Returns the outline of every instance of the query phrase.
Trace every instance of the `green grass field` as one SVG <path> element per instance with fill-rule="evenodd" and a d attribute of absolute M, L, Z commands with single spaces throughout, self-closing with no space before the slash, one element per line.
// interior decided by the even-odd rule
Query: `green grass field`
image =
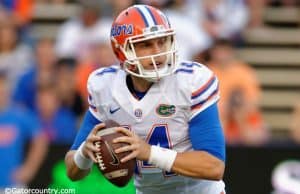
<path fill-rule="evenodd" d="M 49 188 L 58 189 L 74 189 L 76 193 L 77 194 L 86 194 L 84 193 L 91 194 L 135 194 L 135 188 L 133 184 L 133 178 L 126 186 L 121 188 L 116 186 L 115 186 L 105 179 L 104 177 L 95 165 L 94 165 L 90 174 L 82 180 L 73 182 L 67 177 L 66 173 L 66 169 L 65 165 L 63 161 L 59 161 L 54 167 L 52 171 L 52 175 L 53 181 L 51 185 L 49 185 Z"/>

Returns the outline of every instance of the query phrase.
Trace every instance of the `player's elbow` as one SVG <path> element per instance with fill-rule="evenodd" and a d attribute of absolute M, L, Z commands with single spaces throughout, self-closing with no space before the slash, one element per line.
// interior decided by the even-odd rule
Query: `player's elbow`
<path fill-rule="evenodd" d="M 223 179 L 224 171 L 225 167 L 223 162 L 221 161 L 217 161 L 219 162 L 211 162 L 205 165 L 205 167 L 200 169 L 199 167 L 199 171 L 194 171 L 195 174 L 193 176 L 196 178 L 204 179 L 209 180 L 218 181 Z"/>
<path fill-rule="evenodd" d="M 74 182 L 75 181 L 81 180 L 81 179 L 85 177 L 85 175 L 80 176 L 71 172 L 70 170 L 68 173 L 67 171 L 67 175 L 70 180 Z"/>
<path fill-rule="evenodd" d="M 77 167 L 69 169 L 67 167 L 67 174 L 68 178 L 72 181 L 77 181 L 82 179 L 86 176 L 88 175 L 89 171 L 90 170 L 78 170 L 78 168 Z"/>
<path fill-rule="evenodd" d="M 71 181 L 75 181 L 80 180 L 80 177 L 77 175 L 78 174 L 73 171 L 75 170 L 69 167 L 68 166 L 67 164 L 67 172 L 66 172 L 68 177 Z"/>
<path fill-rule="evenodd" d="M 215 181 L 222 180 L 224 174 L 225 166 L 224 162 L 220 160 L 216 159 L 214 159 L 202 166 L 204 167 L 198 170 L 196 177 L 199 178 L 204 179 L 211 180 Z"/>
<path fill-rule="evenodd" d="M 67 169 L 67 174 L 68 178 L 72 181 L 76 181 L 80 179 L 74 175 L 75 174 L 71 172 L 73 171 Z"/>
<path fill-rule="evenodd" d="M 75 167 L 72 168 L 73 165 L 72 164 L 73 162 L 71 161 L 71 157 L 70 155 L 72 154 L 67 153 L 66 157 L 65 158 L 66 172 L 67 176 L 70 180 L 74 181 L 78 180 L 78 178 L 74 172 L 73 168 Z"/>
<path fill-rule="evenodd" d="M 208 177 L 212 180 L 222 180 L 223 178 L 224 173 L 225 169 L 225 167 L 224 163 L 220 161 L 221 162 L 218 162 L 213 165 L 209 174 L 210 174 L 210 177 Z"/>

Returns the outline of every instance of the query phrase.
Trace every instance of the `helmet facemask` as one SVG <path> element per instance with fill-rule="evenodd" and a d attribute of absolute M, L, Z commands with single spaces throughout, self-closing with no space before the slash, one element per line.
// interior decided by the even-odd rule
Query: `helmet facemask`
<path fill-rule="evenodd" d="M 140 77 L 152 82 L 156 82 L 160 80 L 160 79 L 173 73 L 175 69 L 177 62 L 177 51 L 175 43 L 175 34 L 173 30 L 169 30 L 161 29 L 160 26 L 155 26 L 154 30 L 150 31 L 152 32 L 147 32 L 148 29 L 145 30 L 144 34 L 130 37 L 125 43 L 123 52 L 126 57 L 123 65 L 126 72 L 137 77 Z M 157 54 L 145 56 L 137 57 L 134 44 L 137 43 L 152 39 L 162 38 L 166 36 L 166 51 Z M 149 70 L 144 68 L 140 61 L 140 60 L 144 59 L 151 59 L 153 65 L 153 69 Z M 160 57 L 162 56 L 166 56 L 166 60 L 163 62 L 157 62 L 156 58 Z M 153 29 L 153 25 L 152 28 Z"/>

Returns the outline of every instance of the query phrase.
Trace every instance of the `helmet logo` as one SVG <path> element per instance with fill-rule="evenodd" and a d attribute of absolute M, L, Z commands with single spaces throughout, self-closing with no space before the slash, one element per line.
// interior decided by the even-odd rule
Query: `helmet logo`
<path fill-rule="evenodd" d="M 151 33 L 152 32 L 158 31 L 158 27 L 156 26 L 152 26 L 150 29 Z"/>
<path fill-rule="evenodd" d="M 111 30 L 111 36 L 116 37 L 114 36 L 127 35 L 132 35 L 133 33 L 133 25 L 131 24 L 124 24 L 122 25 L 114 25 Z"/>

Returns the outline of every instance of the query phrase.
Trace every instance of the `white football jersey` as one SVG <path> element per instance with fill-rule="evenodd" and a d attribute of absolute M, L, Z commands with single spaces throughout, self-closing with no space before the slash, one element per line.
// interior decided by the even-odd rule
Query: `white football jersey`
<path fill-rule="evenodd" d="M 126 73 L 121 69 L 117 67 L 102 68 L 95 71 L 89 77 L 88 84 L 90 111 L 95 117 L 101 121 L 110 119 L 115 121 L 137 134 L 147 142 L 152 145 L 156 145 L 182 152 L 193 150 L 189 137 L 188 128 L 188 122 L 196 115 L 217 101 L 219 97 L 218 90 L 218 80 L 208 68 L 200 64 L 192 62 L 183 62 L 178 67 L 175 73 L 162 79 L 158 82 L 153 84 L 146 94 L 141 100 L 137 100 L 130 92 L 126 84 Z M 155 194 L 159 193 L 168 194 L 180 193 L 189 194 L 220 194 L 224 189 L 224 185 L 223 181 L 212 181 L 190 178 L 163 171 L 145 162 L 138 161 L 136 170 L 135 181 L 135 185 L 137 189 L 137 193 L 150 194 Z"/>

